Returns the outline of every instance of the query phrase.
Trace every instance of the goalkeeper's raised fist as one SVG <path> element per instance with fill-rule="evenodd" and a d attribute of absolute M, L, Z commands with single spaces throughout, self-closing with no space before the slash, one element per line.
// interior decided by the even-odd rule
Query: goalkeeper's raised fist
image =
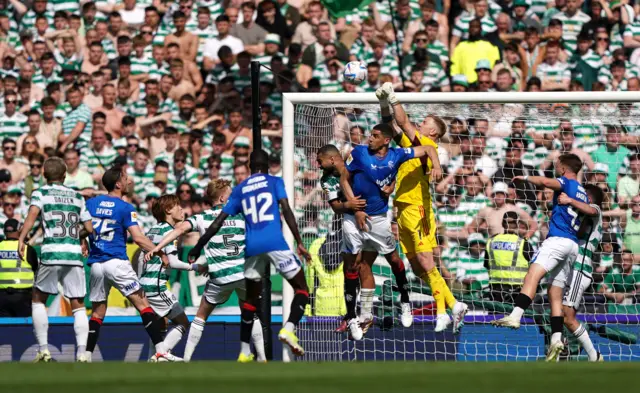
<path fill-rule="evenodd" d="M 381 100 L 381 96 L 385 98 L 391 106 L 398 104 L 399 102 L 396 96 L 394 91 L 393 84 L 389 82 L 385 82 L 381 87 L 377 89 L 376 94 L 379 100 L 380 98 Z"/>

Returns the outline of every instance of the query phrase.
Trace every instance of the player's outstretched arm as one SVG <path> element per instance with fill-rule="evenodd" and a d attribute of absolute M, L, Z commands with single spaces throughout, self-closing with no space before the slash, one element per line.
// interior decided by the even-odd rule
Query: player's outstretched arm
<path fill-rule="evenodd" d="M 189 232 L 192 228 L 190 223 L 186 221 L 183 221 L 180 223 L 162 239 L 160 243 L 154 247 L 151 251 L 145 254 L 145 261 L 147 262 L 157 254 L 161 250 L 182 235 Z"/>
<path fill-rule="evenodd" d="M 393 107 L 393 118 L 397 124 L 412 142 L 414 140 L 416 133 L 415 128 L 409 119 L 402 105 L 395 94 L 392 83 L 386 82 L 376 91 L 376 95 L 380 101 L 381 107 L 386 103 L 392 107 Z"/>
<path fill-rule="evenodd" d="M 23 259 L 25 250 L 25 240 L 28 235 L 32 229 L 38 216 L 40 213 L 40 208 L 36 206 L 31 205 L 29 209 L 27 217 L 24 222 L 22 229 L 20 233 L 19 238 L 18 255 L 21 260 Z"/>
<path fill-rule="evenodd" d="M 287 198 L 283 198 L 279 200 L 279 204 L 282 211 L 282 214 L 288 226 L 292 233 L 297 244 L 297 250 L 307 261 L 311 261 L 311 256 L 308 252 L 303 245 L 302 239 L 299 232 L 295 217 L 291 209 Z"/>
<path fill-rule="evenodd" d="M 175 253 L 166 255 L 168 266 L 173 269 L 179 270 L 190 271 L 192 270 L 202 274 L 206 273 L 208 271 L 208 267 L 205 265 L 196 264 L 196 263 L 191 264 L 181 261 Z"/>
<path fill-rule="evenodd" d="M 538 187 L 543 187 L 551 189 L 555 191 L 561 191 L 562 187 L 561 183 L 557 179 L 553 179 L 540 176 L 517 176 L 512 179 L 513 182 L 520 181 L 528 182 Z"/>
<path fill-rule="evenodd" d="M 134 243 L 147 252 L 151 251 L 155 246 L 152 241 L 145 236 L 141 229 L 138 225 L 133 225 L 128 228 L 128 231 L 131 236 Z"/>
<path fill-rule="evenodd" d="M 567 194 L 563 193 L 558 197 L 558 203 L 562 205 L 568 205 L 574 208 L 583 214 L 593 217 L 598 215 L 600 210 L 598 209 L 596 205 L 591 205 L 577 200 L 570 197 Z"/>
<path fill-rule="evenodd" d="M 206 232 L 202 235 L 194 247 L 189 253 L 189 262 L 194 262 L 198 258 L 205 246 L 214 235 L 218 233 L 224 222 L 228 216 L 223 210 L 209 227 Z"/>

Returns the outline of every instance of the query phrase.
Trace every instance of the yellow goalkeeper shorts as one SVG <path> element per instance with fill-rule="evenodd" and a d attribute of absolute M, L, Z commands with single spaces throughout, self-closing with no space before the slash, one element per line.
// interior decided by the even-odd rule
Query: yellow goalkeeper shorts
<path fill-rule="evenodd" d="M 436 236 L 436 222 L 434 212 L 430 206 L 426 208 L 421 205 L 416 205 L 401 203 L 396 203 L 397 209 L 397 220 L 400 243 L 402 250 L 405 254 L 410 253 L 432 252 L 437 245 Z"/>

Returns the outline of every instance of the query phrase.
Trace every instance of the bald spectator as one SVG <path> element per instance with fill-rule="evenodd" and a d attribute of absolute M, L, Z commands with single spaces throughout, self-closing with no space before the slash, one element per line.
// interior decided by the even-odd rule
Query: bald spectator
<path fill-rule="evenodd" d="M 106 116 L 106 124 L 105 131 L 112 136 L 112 138 L 116 139 L 120 137 L 121 133 L 122 120 L 126 114 L 124 111 L 116 107 L 116 88 L 111 84 L 106 84 L 102 91 L 102 97 L 103 101 L 102 105 L 94 110 L 94 113 L 101 112 Z"/>

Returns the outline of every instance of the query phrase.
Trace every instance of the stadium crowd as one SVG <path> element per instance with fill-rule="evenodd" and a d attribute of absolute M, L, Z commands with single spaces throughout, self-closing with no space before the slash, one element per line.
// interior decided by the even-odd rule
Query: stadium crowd
<path fill-rule="evenodd" d="M 25 218 L 31 193 L 44 184 L 41 167 L 46 157 L 61 156 L 69 167 L 65 183 L 88 197 L 104 192 L 100 183 L 103 172 L 115 162 L 126 166 L 136 185 L 130 200 L 137 206 L 144 228 L 154 225 L 150 206 L 163 193 L 177 193 L 188 216 L 201 212 L 212 204 L 202 193 L 211 179 L 226 178 L 237 184 L 249 176 L 248 159 L 252 147 L 250 61 L 262 62 L 260 92 L 263 148 L 270 153 L 270 174 L 282 175 L 282 93 L 296 91 L 321 92 L 373 92 L 384 82 L 393 82 L 397 91 L 425 92 L 606 91 L 640 91 L 640 6 L 626 0 L 510 0 L 406 0 L 345 3 L 363 7 L 331 12 L 318 0 L 179 0 L 171 1 L 149 0 L 0 0 L 0 140 L 2 144 L 0 164 L 1 221 Z M 594 290 L 616 303 L 633 303 L 640 276 L 640 155 L 637 151 L 640 135 L 630 116 L 637 115 L 637 106 L 608 104 L 569 105 L 560 103 L 519 106 L 461 105 L 443 112 L 450 128 L 439 149 L 446 178 L 435 185 L 440 247 L 438 251 L 444 278 L 481 296 L 489 285 L 489 275 L 484 265 L 484 247 L 489 237 L 502 231 L 501 218 L 506 211 L 517 211 L 521 233 L 535 249 L 547 232 L 551 193 L 510 181 L 515 176 L 543 173 L 553 177 L 553 160 L 561 153 L 574 152 L 584 160 L 583 179 L 601 187 L 609 196 L 604 205 L 604 237 L 596 259 Z M 296 156 L 296 208 L 302 233 L 309 243 L 328 234 L 332 215 L 321 190 L 314 146 L 299 145 Z M 347 152 L 350 145 L 365 143 L 370 127 L 379 120 L 375 114 L 337 110 L 333 141 Z M 359 87 L 342 81 L 342 68 L 352 59 L 367 63 L 368 77 Z M 198 235 L 188 235 L 181 244 L 194 245 Z M 31 242 L 37 246 L 41 231 L 34 232 Z M 511 110 L 496 118 L 492 113 Z"/>

